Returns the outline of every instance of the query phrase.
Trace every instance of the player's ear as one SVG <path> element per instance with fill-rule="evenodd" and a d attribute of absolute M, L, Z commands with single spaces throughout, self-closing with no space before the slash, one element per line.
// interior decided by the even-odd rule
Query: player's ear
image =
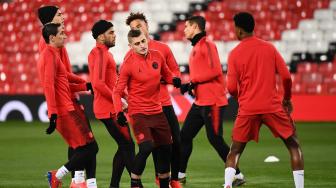
<path fill-rule="evenodd" d="M 105 39 L 105 38 L 104 34 L 100 34 L 100 36 L 99 34 L 97 38 L 99 39 L 97 40 L 104 41 Z"/>
<path fill-rule="evenodd" d="M 56 36 L 54 35 L 49 35 L 49 43 L 52 42 L 54 42 L 54 40 Z"/>

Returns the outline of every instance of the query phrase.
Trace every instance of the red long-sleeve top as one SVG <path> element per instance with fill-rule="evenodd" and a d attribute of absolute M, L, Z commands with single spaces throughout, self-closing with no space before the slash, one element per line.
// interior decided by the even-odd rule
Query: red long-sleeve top
<path fill-rule="evenodd" d="M 176 77 L 180 77 L 181 75 L 179 68 L 179 67 L 173 54 L 169 46 L 161 42 L 155 40 L 149 39 L 148 48 L 150 49 L 159 51 L 163 57 L 165 61 L 166 66 L 167 66 L 175 78 Z M 160 88 L 160 101 L 162 106 L 168 106 L 172 105 L 170 96 L 166 84 L 161 83 Z M 133 50 L 129 50 L 126 55 L 125 57 L 129 57 L 128 56 L 132 51 Z"/>
<path fill-rule="evenodd" d="M 65 47 L 61 47 L 59 51 L 61 60 L 65 67 L 67 72 L 67 77 L 71 86 L 71 94 L 72 98 L 76 98 L 76 96 L 75 92 L 84 91 L 86 91 L 86 81 L 72 72 L 71 66 L 67 51 Z M 39 43 L 39 54 L 40 52 L 40 55 L 47 45 L 43 37 L 41 37 Z"/>
<path fill-rule="evenodd" d="M 149 40 L 149 45 L 148 43 L 149 49 L 151 49 L 156 50 L 160 52 L 165 60 L 165 62 L 167 66 L 172 73 L 174 77 L 180 77 L 181 75 L 179 68 L 179 67 L 171 50 L 168 45 L 165 44 L 161 42 L 153 40 Z M 164 106 L 168 106 L 172 105 L 170 96 L 166 84 L 161 84 L 160 87 L 160 97 L 161 105 Z"/>
<path fill-rule="evenodd" d="M 272 44 L 252 36 L 244 39 L 231 52 L 228 59 L 228 73 L 227 77 L 228 83 L 228 90 L 233 96 L 238 98 L 239 106 L 239 115 L 247 115 L 269 113 L 280 111 L 282 111 L 281 98 L 276 87 L 276 75 L 278 72 L 283 81 L 284 93 L 283 99 L 291 99 L 291 83 L 292 85 L 290 74 L 282 57 Z"/>
<path fill-rule="evenodd" d="M 228 104 L 226 96 L 224 81 L 224 76 L 222 70 L 218 53 L 216 45 L 210 40 L 205 36 L 199 40 L 193 48 L 190 55 L 189 60 L 190 78 L 192 83 L 196 84 L 195 89 L 195 104 L 202 106 L 214 105 L 219 106 L 224 106 Z"/>
<path fill-rule="evenodd" d="M 105 45 L 100 43 L 96 43 L 96 47 L 92 49 L 88 57 L 89 70 L 90 74 L 90 79 L 95 92 L 94 97 L 94 101 L 93 108 L 95 115 L 97 119 L 102 119 L 109 118 L 111 114 L 115 114 L 115 112 L 112 97 L 114 87 L 117 79 L 117 75 L 116 64 L 111 53 L 110 53 Z"/>
<path fill-rule="evenodd" d="M 38 63 L 38 67 L 39 75 L 46 99 L 48 111 L 48 115 L 49 117 L 53 114 L 61 115 L 69 111 L 74 110 L 73 104 L 71 100 L 70 91 L 69 85 L 67 77 L 67 71 L 59 55 L 59 51 L 60 49 L 47 45 L 40 55 Z"/>
<path fill-rule="evenodd" d="M 160 83 L 161 77 L 168 83 L 172 83 L 173 76 L 166 65 L 164 59 L 159 51 L 153 50 L 150 49 L 146 56 L 139 55 L 133 51 L 127 54 L 122 65 L 120 70 L 120 74 L 116 85 L 113 92 L 113 98 L 115 109 L 117 113 L 122 111 L 121 97 L 123 94 L 125 88 L 127 87 L 128 95 L 128 111 L 130 115 L 139 113 L 148 115 L 155 114 L 162 112 L 162 108 L 161 103 L 159 99 L 160 87 Z"/>

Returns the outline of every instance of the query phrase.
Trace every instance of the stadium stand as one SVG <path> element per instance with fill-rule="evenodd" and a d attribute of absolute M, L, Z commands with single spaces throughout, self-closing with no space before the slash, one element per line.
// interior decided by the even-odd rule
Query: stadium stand
<path fill-rule="evenodd" d="M 188 72 L 187 63 L 191 46 L 183 37 L 184 21 L 188 15 L 204 15 L 208 21 L 207 28 L 208 35 L 216 42 L 224 70 L 226 70 L 226 59 L 231 49 L 239 43 L 235 40 L 232 17 L 235 13 L 242 10 L 252 12 L 256 18 L 257 26 L 255 32 L 256 36 L 272 42 L 280 51 L 291 70 L 293 81 L 293 93 L 298 94 L 313 94 L 336 95 L 336 61 L 334 55 L 336 51 L 336 1 L 324 0 L 286 0 L 282 1 L 272 0 L 259 1 L 255 0 L 168 0 L 115 0 L 111 1 L 95 0 L 84 1 L 80 0 L 70 0 L 65 2 L 40 0 L 36 1 L 21 0 L 13 2 L 0 4 L 0 30 L 4 37 L 0 45 L 0 94 L 41 94 L 42 92 L 37 76 L 36 67 L 38 44 L 41 26 L 36 17 L 36 9 L 44 4 L 54 4 L 59 5 L 64 13 L 68 38 L 67 48 L 71 62 L 75 65 L 74 69 L 86 77 L 87 55 L 95 43 L 91 35 L 90 29 L 93 22 L 98 19 L 111 19 L 115 27 L 117 37 L 116 46 L 111 50 L 117 62 L 121 63 L 124 56 L 128 49 L 126 35 L 128 28 L 125 24 L 125 20 L 130 11 L 137 11 L 144 12 L 149 20 L 149 28 L 154 38 L 162 40 L 170 46 L 183 72 Z M 10 14 L 15 11 L 19 14 Z"/>

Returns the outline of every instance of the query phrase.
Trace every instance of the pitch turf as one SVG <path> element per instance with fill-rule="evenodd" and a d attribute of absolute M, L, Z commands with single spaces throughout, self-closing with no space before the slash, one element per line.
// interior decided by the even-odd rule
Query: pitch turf
<path fill-rule="evenodd" d="M 11 188 L 48 187 L 45 175 L 46 171 L 52 169 L 56 169 L 66 161 L 66 155 L 67 149 L 66 145 L 57 133 L 50 136 L 43 134 L 47 124 L 38 123 L 8 122 L 1 122 L 0 127 L 0 188 Z M 245 174 L 247 182 L 243 187 L 248 188 L 285 188 L 294 187 L 290 167 L 288 153 L 281 140 L 273 138 L 269 130 L 262 128 L 259 144 L 253 143 L 248 144 L 247 148 L 241 159 L 240 166 L 243 173 Z M 303 148 L 305 161 L 305 188 L 322 187 L 336 187 L 336 123 L 297 123 L 298 134 Z M 189 164 L 186 188 L 220 188 L 223 182 L 224 165 L 207 141 L 203 128 L 194 142 L 194 149 Z M 97 179 L 99 188 L 108 187 L 111 173 L 111 163 L 113 155 L 116 150 L 116 146 L 114 142 L 110 137 L 104 127 L 98 122 L 92 122 L 93 130 L 100 148 L 97 161 Z M 150 188 L 155 187 L 154 180 L 152 159 L 149 158 L 146 169 L 143 176 L 143 182 L 146 187 Z M 264 163 L 263 160 L 270 155 L 274 155 L 281 159 L 279 163 Z M 225 140 L 230 141 L 229 137 L 232 126 L 232 122 L 225 122 Z M 121 187 L 129 187 L 129 180 L 125 172 L 122 180 Z M 64 181 L 65 187 L 68 187 L 70 178 L 67 176 Z"/>

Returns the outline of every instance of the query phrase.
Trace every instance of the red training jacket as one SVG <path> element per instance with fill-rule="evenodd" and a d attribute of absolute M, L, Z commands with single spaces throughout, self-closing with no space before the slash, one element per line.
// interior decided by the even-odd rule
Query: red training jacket
<path fill-rule="evenodd" d="M 195 89 L 195 104 L 201 106 L 210 106 L 208 105 L 224 106 L 228 104 L 226 96 L 224 81 L 224 77 L 217 49 L 214 43 L 205 36 L 199 40 L 193 48 L 190 55 L 189 60 L 190 78 L 192 83 L 196 84 Z"/>
<path fill-rule="evenodd" d="M 290 74 L 282 57 L 272 44 L 253 36 L 243 39 L 231 52 L 228 59 L 228 90 L 230 94 L 238 98 L 239 106 L 239 115 L 246 115 L 260 114 L 277 112 L 282 110 L 281 100 L 282 100 L 278 93 L 276 86 L 276 74 L 279 73 L 283 81 L 284 93 L 283 99 L 291 99 L 291 83 L 292 85 Z"/>
<path fill-rule="evenodd" d="M 115 114 L 115 112 L 112 97 L 113 91 L 117 78 L 116 64 L 111 53 L 109 52 L 107 47 L 104 44 L 96 43 L 96 47 L 92 49 L 88 57 L 89 70 L 90 74 L 90 78 L 92 85 L 94 89 L 94 102 L 93 104 L 95 117 L 98 119 L 103 119 L 110 118 L 111 114 Z"/>
<path fill-rule="evenodd" d="M 42 85 L 44 89 L 44 93 L 46 98 L 48 111 L 48 115 L 49 117 L 53 114 L 61 115 L 69 111 L 74 110 L 73 104 L 71 100 L 70 91 L 69 85 L 67 77 L 67 71 L 59 55 L 59 51 L 60 49 L 47 45 L 41 54 L 38 63 L 38 68 L 40 80 Z"/>
<path fill-rule="evenodd" d="M 160 82 L 162 76 L 166 82 L 171 83 L 173 78 L 172 74 L 169 70 L 165 63 L 165 61 L 160 52 L 153 50 L 149 49 L 148 54 L 145 56 L 140 55 L 133 51 L 127 54 L 122 65 L 120 70 L 120 74 L 116 85 L 113 92 L 113 98 L 115 109 L 117 113 L 122 111 L 121 97 L 126 87 L 128 92 L 128 111 L 130 115 L 139 113 L 149 115 L 156 114 L 162 112 L 162 108 L 160 100 L 159 100 Z"/>

